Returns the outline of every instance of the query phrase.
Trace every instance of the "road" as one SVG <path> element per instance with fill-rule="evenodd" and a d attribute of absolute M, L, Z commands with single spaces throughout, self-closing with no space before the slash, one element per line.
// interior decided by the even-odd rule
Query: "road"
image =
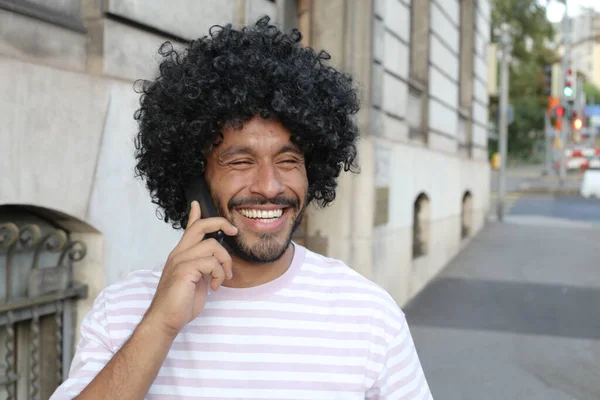
<path fill-rule="evenodd" d="M 494 400 L 518 399 L 537 400 L 600 400 L 600 201 L 568 196 L 529 196 L 515 193 L 505 223 L 491 222 L 420 294 L 404 307 L 426 375 L 435 399 L 454 400 L 479 399 Z"/>

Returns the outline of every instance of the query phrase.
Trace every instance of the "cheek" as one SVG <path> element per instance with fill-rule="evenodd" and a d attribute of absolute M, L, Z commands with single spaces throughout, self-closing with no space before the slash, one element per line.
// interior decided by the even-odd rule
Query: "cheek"
<path fill-rule="evenodd" d="M 289 172 L 289 179 L 287 179 L 286 186 L 292 190 L 299 197 L 302 202 L 308 191 L 308 180 L 306 172 L 304 168 L 299 168 Z"/>
<path fill-rule="evenodd" d="M 212 187 L 213 193 L 213 197 L 221 204 L 224 209 L 226 209 L 228 204 L 231 199 L 235 197 L 241 193 L 246 185 L 247 180 L 240 178 L 240 177 L 231 175 L 226 178 L 220 178 L 216 179 L 216 183 Z"/>

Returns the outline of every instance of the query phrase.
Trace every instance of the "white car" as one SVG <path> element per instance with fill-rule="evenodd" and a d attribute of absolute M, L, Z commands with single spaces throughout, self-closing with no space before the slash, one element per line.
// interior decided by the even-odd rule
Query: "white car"
<path fill-rule="evenodd" d="M 594 197 L 600 199 L 600 169 L 595 169 L 589 168 L 584 172 L 583 179 L 581 184 L 580 193 L 583 197 L 588 198 Z"/>

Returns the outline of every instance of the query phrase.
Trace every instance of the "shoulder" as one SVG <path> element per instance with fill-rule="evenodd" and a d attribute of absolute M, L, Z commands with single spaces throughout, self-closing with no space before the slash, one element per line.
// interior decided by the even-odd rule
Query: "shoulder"
<path fill-rule="evenodd" d="M 147 309 L 153 297 L 160 278 L 161 270 L 157 269 L 154 270 L 140 270 L 129 273 L 126 277 L 118 281 L 103 288 L 95 299 L 90 315 L 101 315 L 103 319 L 109 322 L 115 318 L 129 322 L 135 321 L 143 315 Z"/>
<path fill-rule="evenodd" d="M 103 289 L 101 294 L 105 302 L 110 303 L 118 302 L 121 303 L 129 301 L 137 301 L 146 299 L 153 296 L 160 278 L 161 270 L 157 268 L 153 270 L 138 270 L 130 273 L 124 278 L 114 283 L 109 285 Z"/>
<path fill-rule="evenodd" d="M 405 323 L 405 316 L 403 312 L 389 293 L 379 285 L 370 280 L 338 259 L 327 257 L 306 249 L 306 254 L 301 274 L 303 278 L 328 287 L 330 293 L 337 293 L 343 298 L 351 300 L 371 309 L 374 316 L 381 318 L 399 328 L 399 324 Z"/>

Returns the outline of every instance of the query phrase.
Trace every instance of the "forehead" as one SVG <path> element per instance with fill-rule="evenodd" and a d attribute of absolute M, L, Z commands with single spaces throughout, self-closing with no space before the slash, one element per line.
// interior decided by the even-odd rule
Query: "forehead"
<path fill-rule="evenodd" d="M 291 141 L 291 132 L 284 127 L 280 122 L 274 119 L 264 119 L 259 116 L 256 116 L 245 122 L 242 129 L 235 129 L 230 126 L 226 126 L 223 130 L 223 140 L 217 148 L 217 152 L 222 152 L 233 146 L 241 146 L 254 149 L 257 151 L 261 150 L 277 149 L 282 146 L 286 146 L 293 145 Z"/>

